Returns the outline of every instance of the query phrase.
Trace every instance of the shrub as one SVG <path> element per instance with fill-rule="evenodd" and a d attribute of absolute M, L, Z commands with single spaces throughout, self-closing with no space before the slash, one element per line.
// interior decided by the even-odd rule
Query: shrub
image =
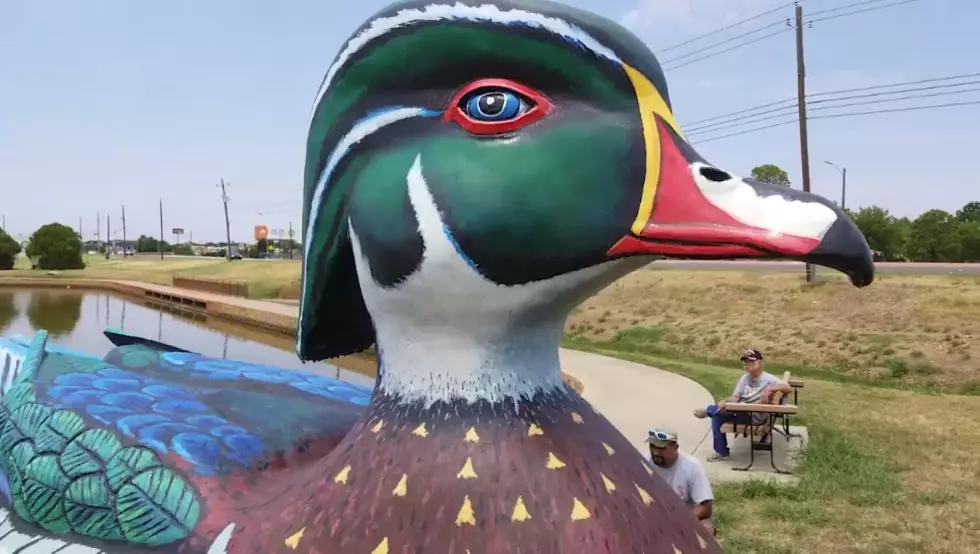
<path fill-rule="evenodd" d="M 26 253 L 34 262 L 39 269 L 52 270 L 83 269 L 85 266 L 81 256 L 81 241 L 73 228 L 57 223 L 50 223 L 39 228 L 29 239 Z"/>
<path fill-rule="evenodd" d="M 14 267 L 17 256 L 21 251 L 21 245 L 15 240 L 4 230 L 0 227 L 0 270 L 10 270 Z"/>

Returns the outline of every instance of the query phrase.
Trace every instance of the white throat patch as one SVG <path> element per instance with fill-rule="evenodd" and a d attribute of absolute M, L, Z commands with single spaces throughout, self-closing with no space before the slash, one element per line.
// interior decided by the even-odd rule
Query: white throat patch
<path fill-rule="evenodd" d="M 395 287 L 383 288 L 375 282 L 352 223 L 350 233 L 362 295 L 374 321 L 381 366 L 379 373 L 380 390 L 408 402 L 420 400 L 429 403 L 458 400 L 473 402 L 483 399 L 493 402 L 514 401 L 563 387 L 558 355 L 565 317 L 577 301 L 645 262 L 634 260 L 604 264 L 546 280 L 517 286 L 504 286 L 491 282 L 473 269 L 457 250 L 448 233 L 424 177 L 421 159 L 417 157 L 407 176 L 408 193 L 425 247 L 420 268 Z"/>

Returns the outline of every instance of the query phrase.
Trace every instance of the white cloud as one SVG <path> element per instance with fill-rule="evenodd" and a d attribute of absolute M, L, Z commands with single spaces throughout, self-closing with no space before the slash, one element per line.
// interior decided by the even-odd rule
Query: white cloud
<path fill-rule="evenodd" d="M 786 3 L 786 0 L 741 0 L 737 2 L 717 0 L 636 0 L 636 4 L 619 19 L 621 23 L 635 32 L 655 30 L 671 35 L 679 35 L 703 33 L 761 13 Z M 792 14 L 791 8 L 786 8 L 787 17 Z M 778 14 L 773 14 L 771 18 L 778 18 Z"/>

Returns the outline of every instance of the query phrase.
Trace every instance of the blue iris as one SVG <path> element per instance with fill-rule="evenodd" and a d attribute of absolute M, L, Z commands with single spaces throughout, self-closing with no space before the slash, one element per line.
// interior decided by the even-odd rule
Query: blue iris
<path fill-rule="evenodd" d="M 507 90 L 496 89 L 481 92 L 473 95 L 466 101 L 464 109 L 466 115 L 474 120 L 484 122 L 500 122 L 509 120 L 521 115 L 526 108 L 525 103 L 522 98 L 515 93 Z"/>

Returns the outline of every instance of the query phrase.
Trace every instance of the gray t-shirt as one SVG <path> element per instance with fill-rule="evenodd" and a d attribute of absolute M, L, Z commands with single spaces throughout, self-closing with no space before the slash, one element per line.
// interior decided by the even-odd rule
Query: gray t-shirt
<path fill-rule="evenodd" d="M 739 398 L 741 403 L 749 403 L 754 404 L 760 402 L 762 390 L 768 386 L 782 383 L 782 380 L 766 372 L 762 372 L 757 379 L 752 379 L 749 373 L 744 373 L 739 380 L 734 389 L 733 396 Z"/>
<path fill-rule="evenodd" d="M 784 383 L 782 380 L 764 371 L 760 375 L 757 379 L 752 379 L 749 373 L 744 373 L 736 385 L 733 394 L 737 398 L 743 403 L 755 404 L 760 403 L 763 389 L 768 386 Z M 762 422 L 766 420 L 768 416 L 764 414 L 753 414 L 753 422 Z"/>
<path fill-rule="evenodd" d="M 706 501 L 713 500 L 713 495 L 710 483 L 703 468 L 696 458 L 684 452 L 678 452 L 679 456 L 673 467 L 665 468 L 653 465 L 660 475 L 692 510 L 696 506 Z"/>

